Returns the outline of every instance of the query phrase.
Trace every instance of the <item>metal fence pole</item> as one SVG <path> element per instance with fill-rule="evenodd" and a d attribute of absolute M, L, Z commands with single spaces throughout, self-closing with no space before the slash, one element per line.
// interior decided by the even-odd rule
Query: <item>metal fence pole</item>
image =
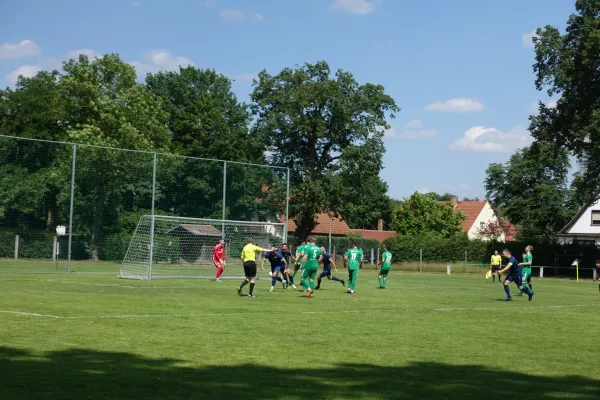
<path fill-rule="evenodd" d="M 154 244 L 154 239 L 155 217 L 155 204 L 156 182 L 157 156 L 155 152 L 153 155 L 153 171 L 152 190 L 151 217 L 150 238 L 149 261 L 148 276 L 148 280 L 152 279 L 153 256 Z"/>
<path fill-rule="evenodd" d="M 222 211 L 222 235 L 221 235 L 224 240 L 225 238 L 225 222 L 224 222 L 226 218 L 226 196 L 227 190 L 226 192 L 227 174 L 227 163 L 228 162 L 224 161 L 223 168 L 223 190 Z"/>
<path fill-rule="evenodd" d="M 284 242 L 288 242 L 289 210 L 290 188 L 290 170 L 288 167 L 286 177 L 287 181 L 286 196 L 286 208 L 285 227 L 284 238 Z M 331 242 L 329 245 L 331 246 Z"/>
<path fill-rule="evenodd" d="M 70 273 L 71 271 L 72 246 L 73 226 L 74 201 L 75 181 L 76 163 L 77 145 L 73 143 L 72 169 L 70 203 L 69 220 L 68 244 L 67 265 L 67 272 Z"/>
<path fill-rule="evenodd" d="M 419 265 L 419 272 L 422 273 L 422 265 L 423 255 L 423 251 L 421 248 L 420 252 Z"/>

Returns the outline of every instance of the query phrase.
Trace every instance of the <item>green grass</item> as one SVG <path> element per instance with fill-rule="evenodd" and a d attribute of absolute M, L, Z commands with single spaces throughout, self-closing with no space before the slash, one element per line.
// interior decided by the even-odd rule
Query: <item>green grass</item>
<path fill-rule="evenodd" d="M 572 398 L 591 399 L 600 397 L 598 330 L 600 326 L 600 295 L 597 284 L 564 280 L 534 280 L 535 296 L 533 303 L 515 296 L 515 301 L 506 304 L 501 286 L 471 275 L 440 276 L 392 273 L 386 290 L 378 290 L 374 271 L 360 271 L 356 296 L 347 295 L 340 284 L 326 281 L 313 299 L 302 298 L 300 291 L 278 289 L 269 294 L 269 282 L 259 281 L 254 299 L 234 294 L 239 281 L 169 280 L 140 281 L 118 280 L 111 275 L 71 274 L 9 274 L 4 260 L 0 263 L 0 335 L 0 399 L 56 398 L 61 399 L 300 399 L 345 398 L 498 399 L 531 398 L 539 399 Z"/>

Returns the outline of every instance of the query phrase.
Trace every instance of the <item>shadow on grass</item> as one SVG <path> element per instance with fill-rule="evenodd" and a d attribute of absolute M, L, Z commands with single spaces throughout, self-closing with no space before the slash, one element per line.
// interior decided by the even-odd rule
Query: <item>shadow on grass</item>
<path fill-rule="evenodd" d="M 176 359 L 149 359 L 126 353 L 112 353 L 79 349 L 51 352 L 40 357 L 18 349 L 0 347 L 0 398 L 9 400 L 46 398 L 69 399 L 218 399 L 341 398 L 349 399 L 370 398 L 384 399 L 407 398 L 436 399 L 509 399 L 520 398 L 553 399 L 559 398 L 582 399 L 600 398 L 600 381 L 578 376 L 539 377 L 505 371 L 491 370 L 476 365 L 458 366 L 435 363 L 413 363 L 405 367 L 387 367 L 371 365 L 344 364 L 331 368 L 297 369 L 283 369 L 260 365 L 215 366 L 196 368 L 185 367 Z"/>

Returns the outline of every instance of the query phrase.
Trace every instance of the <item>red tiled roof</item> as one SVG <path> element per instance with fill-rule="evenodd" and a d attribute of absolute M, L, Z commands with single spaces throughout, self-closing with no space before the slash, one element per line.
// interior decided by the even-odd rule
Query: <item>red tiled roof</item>
<path fill-rule="evenodd" d="M 330 218 L 327 213 L 321 213 L 316 216 L 316 224 L 314 228 L 311 233 L 315 235 L 329 235 Z M 349 234 L 353 233 L 347 223 L 339 218 L 333 218 L 331 221 L 331 232 L 333 236 L 345 236 Z M 296 229 L 296 225 L 294 221 L 290 218 L 288 222 L 288 232 L 294 232 Z M 285 217 L 282 217 L 281 222 L 285 222 Z"/>
<path fill-rule="evenodd" d="M 463 202 L 458 202 L 454 209 L 455 212 L 462 212 L 466 218 L 462 222 L 463 232 L 467 233 L 471 228 L 475 222 L 475 221 L 487 203 L 486 201 L 461 201 Z"/>
<path fill-rule="evenodd" d="M 363 238 L 368 239 L 373 239 L 377 240 L 381 243 L 388 238 L 396 236 L 397 233 L 394 231 L 387 231 L 369 230 L 355 229 L 351 229 L 352 233 L 356 234 L 360 234 Z"/>

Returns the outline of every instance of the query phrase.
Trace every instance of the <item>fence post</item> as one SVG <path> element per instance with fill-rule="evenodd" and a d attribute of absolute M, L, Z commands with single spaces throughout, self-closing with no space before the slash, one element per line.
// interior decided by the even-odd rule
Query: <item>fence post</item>
<path fill-rule="evenodd" d="M 449 263 L 448 262 L 446 267 L 447 273 L 447 275 L 450 276 L 451 272 L 451 264 Z"/>
<path fill-rule="evenodd" d="M 422 270 L 422 263 L 423 251 L 421 248 L 420 252 L 419 267 L 419 271 L 421 274 Z"/>
<path fill-rule="evenodd" d="M 19 236 L 17 233 L 15 236 L 14 259 L 16 260 L 18 259 L 19 249 Z"/>
<path fill-rule="evenodd" d="M 288 223 L 289 217 L 289 209 L 290 187 L 290 170 L 288 167 L 286 176 L 287 180 L 286 199 L 286 213 L 285 224 L 284 241 L 287 242 L 289 228 L 288 227 L 289 221 Z M 329 243 L 330 247 L 329 249 L 331 252 L 331 243 Z"/>
<path fill-rule="evenodd" d="M 379 264 L 380 258 L 380 251 L 379 246 L 376 251 L 376 260 L 377 264 Z"/>
<path fill-rule="evenodd" d="M 543 278 L 543 275 L 544 267 L 540 267 L 539 278 Z"/>
<path fill-rule="evenodd" d="M 148 280 L 152 280 L 153 253 L 154 247 L 154 238 L 155 216 L 155 203 L 156 181 L 157 154 L 154 152 L 153 159 L 153 170 L 152 193 L 151 216 L 150 240 L 149 259 Z"/>
<path fill-rule="evenodd" d="M 72 244 L 73 226 L 74 199 L 75 181 L 76 161 L 77 145 L 74 143 L 73 148 L 72 164 L 71 185 L 70 201 L 69 222 L 68 242 L 67 267 L 67 272 L 70 273 L 71 271 Z"/>
<path fill-rule="evenodd" d="M 53 244 L 52 257 L 53 261 L 57 260 L 57 236 L 53 236 Z"/>
<path fill-rule="evenodd" d="M 222 210 L 222 238 L 225 239 L 225 227 L 226 207 L 226 193 L 227 171 L 227 163 L 228 162 L 224 161 L 223 168 L 223 189 Z"/>
<path fill-rule="evenodd" d="M 593 279 L 596 280 L 598 279 L 597 273 L 597 269 L 594 268 L 593 271 Z"/>
<path fill-rule="evenodd" d="M 374 250 L 375 249 L 371 248 L 371 255 L 370 264 L 373 265 L 374 263 L 374 259 L 375 255 Z"/>

